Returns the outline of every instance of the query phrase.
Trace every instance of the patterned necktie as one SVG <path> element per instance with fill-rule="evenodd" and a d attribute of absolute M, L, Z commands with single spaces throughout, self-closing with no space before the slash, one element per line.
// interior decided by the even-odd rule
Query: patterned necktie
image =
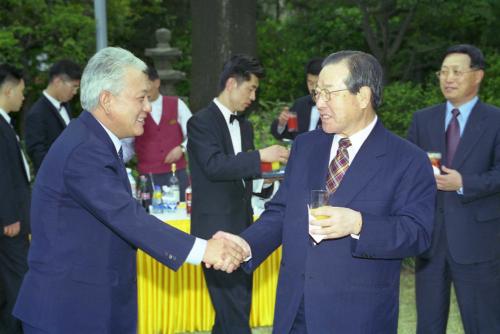
<path fill-rule="evenodd" d="M 450 122 L 446 131 L 446 156 L 447 158 L 446 163 L 448 167 L 452 167 L 452 162 L 460 140 L 460 126 L 457 118 L 460 113 L 459 109 L 452 109 L 452 118 Z"/>
<path fill-rule="evenodd" d="M 348 137 L 340 139 L 338 149 L 335 158 L 331 162 L 328 169 L 328 174 L 326 183 L 326 187 L 329 193 L 332 194 L 334 193 L 340 184 L 349 166 L 349 155 L 347 149 L 349 147 L 352 145 Z"/>

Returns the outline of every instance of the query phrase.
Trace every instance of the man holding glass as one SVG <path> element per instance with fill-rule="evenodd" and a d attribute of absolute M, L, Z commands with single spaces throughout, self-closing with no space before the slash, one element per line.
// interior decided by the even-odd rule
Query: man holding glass
<path fill-rule="evenodd" d="M 409 139 L 427 152 L 441 152 L 441 173 L 435 176 L 438 190 L 436 206 L 435 229 L 430 249 L 416 259 L 417 333 L 446 333 L 452 281 L 455 290 L 464 328 L 466 333 L 500 333 L 500 109 L 482 102 L 477 97 L 484 74 L 485 61 L 481 50 L 471 45 L 455 45 L 447 50 L 440 69 L 437 74 L 442 92 L 447 101 L 415 113 L 408 135 Z"/>
<path fill-rule="evenodd" d="M 376 109 L 380 104 L 382 95 L 382 67 L 372 55 L 357 51 L 340 51 L 325 58 L 313 96 L 321 114 L 322 128 L 298 136 L 293 145 L 282 186 L 258 221 L 240 235 L 250 248 L 252 258 L 243 266 L 248 270 L 253 270 L 282 243 L 283 249 L 275 310 L 274 333 L 397 333 L 399 281 L 402 258 L 416 255 L 426 250 L 430 244 L 436 188 L 431 166 L 425 153 L 410 143 L 389 132 L 377 118 Z M 325 190 L 329 192 L 328 205 L 307 212 L 313 190 Z M 221 232 L 217 237 L 238 238 Z"/>

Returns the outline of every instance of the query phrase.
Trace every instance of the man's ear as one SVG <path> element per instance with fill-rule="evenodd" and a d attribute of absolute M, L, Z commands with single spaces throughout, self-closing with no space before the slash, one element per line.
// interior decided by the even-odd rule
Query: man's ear
<path fill-rule="evenodd" d="M 365 109 L 369 107 L 371 103 L 372 92 L 370 88 L 367 86 L 362 86 L 356 96 L 361 109 Z"/>
<path fill-rule="evenodd" d="M 235 78 L 233 77 L 231 77 L 226 80 L 226 82 L 225 89 L 229 91 L 233 90 L 237 85 L 237 82 Z"/>
<path fill-rule="evenodd" d="M 104 90 L 100 93 L 99 98 L 99 106 L 104 110 L 106 114 L 109 114 L 110 113 L 112 109 L 111 106 L 113 98 L 113 95 L 108 91 Z"/>

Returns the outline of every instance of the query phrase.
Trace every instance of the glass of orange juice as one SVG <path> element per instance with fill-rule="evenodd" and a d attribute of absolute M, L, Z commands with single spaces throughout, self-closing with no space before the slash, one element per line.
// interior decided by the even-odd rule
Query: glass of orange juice
<path fill-rule="evenodd" d="M 313 209 L 328 205 L 329 195 L 328 191 L 324 190 L 311 190 L 310 199 L 310 209 Z M 315 218 L 315 219 L 319 220 L 320 219 L 326 219 L 330 217 L 326 216 L 317 216 L 313 214 Z"/>

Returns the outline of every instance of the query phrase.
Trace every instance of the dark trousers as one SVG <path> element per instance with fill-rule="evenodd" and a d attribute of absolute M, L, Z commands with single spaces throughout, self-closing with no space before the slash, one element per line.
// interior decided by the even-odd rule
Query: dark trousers
<path fill-rule="evenodd" d="M 214 325 L 212 329 L 212 333 L 217 334 L 251 334 L 249 319 L 251 306 L 252 288 L 252 275 L 244 272 L 241 268 L 230 274 L 223 272 L 203 267 L 205 279 L 212 303 L 216 313 Z"/>
<path fill-rule="evenodd" d="M 452 282 L 455 289 L 465 334 L 489 334 L 500 333 L 500 260 L 473 264 L 460 264 L 454 261 L 449 252 L 446 237 L 446 233 L 442 231 L 438 246 L 430 259 L 416 258 L 416 291 L 417 313 L 417 334 L 445 334 L 446 330 L 450 304 L 450 291 Z"/>
<path fill-rule="evenodd" d="M 182 170 L 177 170 L 175 174 L 179 181 L 180 201 L 185 201 L 185 190 L 189 184 L 189 180 L 188 175 L 186 169 L 180 169 Z M 152 174 L 154 184 L 162 186 L 165 185 L 170 186 L 170 178 L 172 175 L 171 171 L 170 173 Z M 152 195 L 153 192 L 152 183 L 150 180 L 150 175 L 146 174 L 147 180 L 147 185 L 149 190 Z"/>
<path fill-rule="evenodd" d="M 29 246 L 28 236 L 24 234 L 11 238 L 4 235 L 0 236 L 0 290 L 2 291 L 0 301 L 0 333 L 5 333 L 12 334 L 23 333 L 22 329 L 21 322 L 11 315 L 24 275 L 28 271 L 27 261 L 27 257 Z"/>

